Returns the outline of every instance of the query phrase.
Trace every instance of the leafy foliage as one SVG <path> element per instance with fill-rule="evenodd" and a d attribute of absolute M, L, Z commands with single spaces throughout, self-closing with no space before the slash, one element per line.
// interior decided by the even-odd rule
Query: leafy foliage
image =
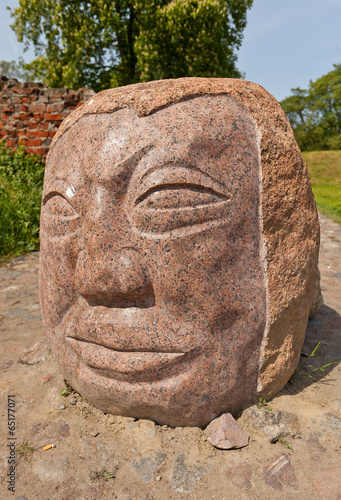
<path fill-rule="evenodd" d="M 39 244 L 39 232 L 40 206 L 42 191 L 44 168 L 39 157 L 35 157 L 25 154 L 23 148 L 16 151 L 11 151 L 0 144 L 0 259 L 10 255 L 18 255 L 25 252 L 35 250 Z"/>
<path fill-rule="evenodd" d="M 258 397 L 258 399 L 257 408 L 260 409 L 262 408 L 269 411 L 273 410 L 271 408 L 266 401 L 266 400 L 261 397 Z"/>
<path fill-rule="evenodd" d="M 305 151 L 314 150 L 337 150 L 341 149 L 341 64 L 337 64 L 332 71 L 321 77 L 315 81 L 311 81 L 308 90 L 298 88 L 292 89 L 292 95 L 280 102 L 293 128 L 297 142 L 300 148 Z"/>
<path fill-rule="evenodd" d="M 178 78 L 183 76 L 224 77 L 240 77 L 235 65 L 237 58 L 233 48 L 241 46 L 242 32 L 246 25 L 246 10 L 253 2 L 241 0 L 228 2 L 219 0 L 204 0 L 200 1 L 186 0 L 173 0 L 162 7 L 155 9 L 154 15 L 142 26 L 136 44 L 137 59 L 141 79 L 145 80 L 169 78 Z"/>
<path fill-rule="evenodd" d="M 31 79 L 31 75 L 30 71 L 26 70 L 25 67 L 26 63 L 24 62 L 23 58 L 19 57 L 18 63 L 15 60 L 9 61 L 0 60 L 0 75 L 4 75 L 8 78 L 14 78 L 18 80 L 24 81 L 28 81 Z"/>
<path fill-rule="evenodd" d="M 246 11 L 252 6 L 253 0 L 88 0 L 19 0 L 19 6 L 11 12 L 14 19 L 12 26 L 20 42 L 24 42 L 26 48 L 33 44 L 37 58 L 26 67 L 39 79 L 51 87 L 65 86 L 74 89 L 84 86 L 91 86 L 97 91 L 105 88 L 155 79 L 191 76 L 237 77 L 241 75 L 236 68 L 236 50 L 241 44 L 243 31 L 246 25 Z"/>
<path fill-rule="evenodd" d="M 71 385 L 64 379 L 65 386 L 66 388 L 61 391 L 61 395 L 65 397 L 66 397 L 75 392 Z"/>

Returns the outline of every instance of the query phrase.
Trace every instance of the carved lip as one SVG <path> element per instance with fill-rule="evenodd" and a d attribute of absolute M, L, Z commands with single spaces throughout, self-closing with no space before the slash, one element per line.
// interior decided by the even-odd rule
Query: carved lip
<path fill-rule="evenodd" d="M 175 366 L 180 364 L 188 358 L 184 352 L 155 352 L 127 351 L 120 351 L 102 346 L 98 344 L 70 337 L 66 337 L 67 342 L 71 345 L 72 349 L 78 354 L 86 365 L 100 374 L 109 378 L 114 378 L 122 380 L 127 380 L 132 379 L 143 381 L 154 380 L 162 378 Z"/>
<path fill-rule="evenodd" d="M 122 358 L 125 352 L 127 356 L 136 353 L 149 357 L 153 354 L 168 355 L 185 354 L 201 347 L 200 343 L 195 342 L 192 325 L 188 323 L 175 325 L 171 320 L 167 318 L 167 313 L 157 307 L 145 308 L 130 307 L 126 308 L 111 308 L 103 306 L 91 306 L 81 299 L 74 304 L 64 318 L 59 328 L 60 333 L 65 338 L 73 339 L 96 346 L 97 349 L 101 347 L 106 348 L 108 352 L 120 354 Z"/>

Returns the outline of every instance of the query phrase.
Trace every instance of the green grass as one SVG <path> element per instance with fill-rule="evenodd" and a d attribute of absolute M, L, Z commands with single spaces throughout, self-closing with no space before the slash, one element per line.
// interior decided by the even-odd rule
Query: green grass
<path fill-rule="evenodd" d="M 313 191 L 315 197 L 318 210 L 323 214 L 329 217 L 338 223 L 341 223 L 341 151 L 314 151 L 302 153 L 308 169 Z"/>
<path fill-rule="evenodd" d="M 9 256 L 22 254 L 39 248 L 39 230 L 40 208 L 43 180 L 44 168 L 39 157 L 30 156 L 24 153 L 23 149 L 12 151 L 6 148 L 0 143 L 0 258 L 5 258 Z"/>

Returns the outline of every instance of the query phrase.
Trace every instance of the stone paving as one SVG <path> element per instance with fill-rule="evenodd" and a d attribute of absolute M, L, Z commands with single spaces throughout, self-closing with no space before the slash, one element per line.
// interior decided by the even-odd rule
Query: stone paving
<path fill-rule="evenodd" d="M 321 235 L 319 266 L 321 272 L 322 284 L 322 293 L 328 306 L 336 310 L 341 314 L 341 226 L 337 224 L 330 219 L 320 214 Z"/>

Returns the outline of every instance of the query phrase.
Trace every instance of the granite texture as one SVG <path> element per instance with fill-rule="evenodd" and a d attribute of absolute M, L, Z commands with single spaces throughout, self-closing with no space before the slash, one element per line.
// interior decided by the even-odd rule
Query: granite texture
<path fill-rule="evenodd" d="M 41 298 L 44 321 L 49 339 L 66 378 L 76 390 L 105 412 L 152 419 L 162 424 L 204 426 L 222 412 L 234 413 L 252 400 L 257 392 L 268 397 L 280 390 L 291 375 L 298 361 L 314 289 L 319 239 L 318 219 L 306 169 L 288 121 L 276 100 L 256 84 L 239 80 L 185 78 L 134 85 L 100 92 L 64 120 L 53 141 L 47 160 L 41 218 Z"/>
<path fill-rule="evenodd" d="M 226 449 L 241 448 L 247 446 L 249 442 L 250 436 L 240 427 L 231 414 L 225 413 L 220 416 L 209 423 L 205 430 L 208 440 L 213 446 L 219 449 Z"/>

